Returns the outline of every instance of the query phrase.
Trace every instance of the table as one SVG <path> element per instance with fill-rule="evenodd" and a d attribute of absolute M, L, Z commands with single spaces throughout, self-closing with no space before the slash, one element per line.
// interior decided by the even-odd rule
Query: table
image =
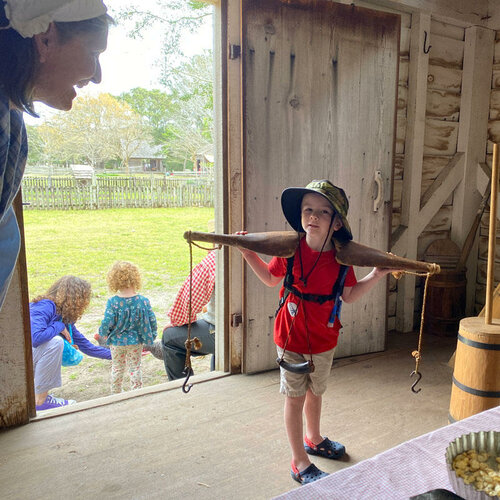
<path fill-rule="evenodd" d="M 447 445 L 457 437 L 471 432 L 495 430 L 500 432 L 500 406 L 485 411 L 413 439 L 350 467 L 341 470 L 313 483 L 303 486 L 275 498 L 277 499 L 346 500 L 363 500 L 367 499 L 394 500 L 406 499 L 433 489 L 443 488 L 453 491 L 449 481 L 445 458 Z"/>

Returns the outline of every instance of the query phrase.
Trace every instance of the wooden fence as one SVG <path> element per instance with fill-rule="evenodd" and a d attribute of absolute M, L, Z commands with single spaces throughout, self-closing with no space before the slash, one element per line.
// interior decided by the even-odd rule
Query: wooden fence
<path fill-rule="evenodd" d="M 26 209 L 60 209 L 64 210 L 81 209 L 135 208 L 213 206 L 214 192 L 213 180 L 203 179 L 189 180 L 155 176 L 147 177 L 120 177 L 101 178 L 97 177 L 87 182 L 71 178 L 35 177 L 27 176 L 23 179 L 23 201 Z"/>

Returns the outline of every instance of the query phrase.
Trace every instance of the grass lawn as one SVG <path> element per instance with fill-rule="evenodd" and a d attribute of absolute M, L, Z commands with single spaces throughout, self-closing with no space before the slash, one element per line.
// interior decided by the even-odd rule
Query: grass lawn
<path fill-rule="evenodd" d="M 142 209 L 137 208 L 88 211 L 47 211 L 25 210 L 24 214 L 30 297 L 42 293 L 58 278 L 67 274 L 76 275 L 91 281 L 95 298 L 107 295 L 106 273 L 115 260 L 129 260 L 140 267 L 143 278 L 143 292 L 163 290 L 167 287 L 177 287 L 189 272 L 189 247 L 183 237 L 185 230 L 207 231 L 207 222 L 214 217 L 212 208 L 170 208 Z M 193 259 L 196 263 L 205 255 L 204 251 L 193 246 Z"/>
<path fill-rule="evenodd" d="M 189 246 L 182 236 L 188 229 L 206 232 L 208 221 L 214 218 L 213 208 L 168 208 L 146 209 L 138 208 L 88 211 L 49 211 L 25 210 L 24 215 L 29 291 L 30 299 L 45 292 L 51 284 L 63 275 L 72 274 L 88 280 L 92 284 L 93 294 L 89 308 L 77 324 L 78 329 L 92 341 L 103 317 L 106 301 L 110 295 L 106 282 L 106 273 L 115 260 L 129 260 L 140 267 L 143 283 L 142 294 L 149 298 L 158 321 L 158 339 L 167 320 L 166 313 L 172 302 L 179 287 L 189 273 Z M 109 394 L 110 362 L 84 356 L 84 360 L 77 367 L 63 367 L 63 387 L 52 392 L 56 395 L 81 401 Z M 163 363 L 149 355 L 143 358 L 143 378 L 144 386 L 167 381 Z M 193 264 L 197 263 L 206 255 L 206 251 L 193 246 Z"/>

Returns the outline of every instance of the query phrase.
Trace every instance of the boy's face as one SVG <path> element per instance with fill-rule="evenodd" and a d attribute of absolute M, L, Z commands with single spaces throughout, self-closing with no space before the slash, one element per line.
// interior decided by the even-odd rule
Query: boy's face
<path fill-rule="evenodd" d="M 333 233 L 342 227 L 342 222 L 340 218 L 335 212 L 331 204 L 321 195 L 313 193 L 308 193 L 303 198 L 301 208 L 301 220 L 302 226 L 308 236 L 315 236 L 322 239 L 326 239 L 330 229 L 330 238 Z M 334 221 L 330 227 L 332 217 L 334 217 Z"/>

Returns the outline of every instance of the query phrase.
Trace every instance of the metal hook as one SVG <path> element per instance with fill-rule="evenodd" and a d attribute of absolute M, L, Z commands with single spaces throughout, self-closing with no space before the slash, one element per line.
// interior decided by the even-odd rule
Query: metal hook
<path fill-rule="evenodd" d="M 424 31 L 424 39 L 423 50 L 424 54 L 428 54 L 432 46 L 430 44 L 426 49 L 427 41 L 427 35 L 428 37 L 427 31 Z"/>
<path fill-rule="evenodd" d="M 187 394 L 191 389 L 193 385 L 194 384 L 188 384 L 189 379 L 190 377 L 193 373 L 193 371 L 191 367 L 186 367 L 184 371 L 185 374 L 186 372 L 186 378 L 182 386 L 182 391 Z"/>
<path fill-rule="evenodd" d="M 412 371 L 410 375 L 410 377 L 413 377 L 415 375 L 417 376 L 417 380 L 412 384 L 411 389 L 414 394 L 418 393 L 422 390 L 421 389 L 420 387 L 417 391 L 415 388 L 417 384 L 421 379 L 422 378 L 422 374 L 420 372 L 416 371 Z"/>

